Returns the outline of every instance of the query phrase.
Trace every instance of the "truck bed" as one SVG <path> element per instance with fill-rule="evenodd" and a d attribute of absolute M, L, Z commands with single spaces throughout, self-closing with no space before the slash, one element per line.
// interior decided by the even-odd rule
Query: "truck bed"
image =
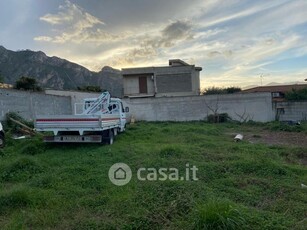
<path fill-rule="evenodd" d="M 84 131 L 102 131 L 106 129 L 118 127 L 120 124 L 120 119 L 119 115 L 115 114 L 104 114 L 102 115 L 78 115 L 44 116 L 38 116 L 35 120 L 35 129 L 38 131 L 53 131 L 55 136 L 59 131 L 79 131 L 80 135 L 82 135 Z"/>

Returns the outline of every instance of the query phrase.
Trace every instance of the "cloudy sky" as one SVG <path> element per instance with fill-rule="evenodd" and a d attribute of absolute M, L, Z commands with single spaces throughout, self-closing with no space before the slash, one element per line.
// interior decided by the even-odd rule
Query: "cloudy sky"
<path fill-rule="evenodd" d="M 170 0 L 54 0 L 50 1 L 36 0 L 0 0 L 0 45 L 12 50 L 28 49 L 44 51 L 48 56 L 57 56 L 75 62 L 95 71 L 99 71 L 103 66 L 108 65 L 118 69 L 126 67 L 167 65 L 169 59 L 182 59 L 188 63 L 203 67 L 201 74 L 201 81 L 202 87 L 215 86 L 241 86 L 260 85 L 262 80 L 264 85 L 274 82 L 278 83 L 303 82 L 307 75 L 307 0 Z"/>

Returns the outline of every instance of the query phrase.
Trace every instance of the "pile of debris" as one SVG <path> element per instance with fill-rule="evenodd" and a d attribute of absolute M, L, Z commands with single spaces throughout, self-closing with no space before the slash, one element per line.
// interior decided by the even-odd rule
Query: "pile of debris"
<path fill-rule="evenodd" d="M 33 122 L 30 122 L 21 117 L 20 115 L 14 112 L 10 112 L 6 114 L 6 121 L 5 126 L 8 133 L 12 133 L 11 134 L 14 139 L 21 139 L 31 136 L 29 137 L 36 135 L 36 131 L 35 133 Z"/>

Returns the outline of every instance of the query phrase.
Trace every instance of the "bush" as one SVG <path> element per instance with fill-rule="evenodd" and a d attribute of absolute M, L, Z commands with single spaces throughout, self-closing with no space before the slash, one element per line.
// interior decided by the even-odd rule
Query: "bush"
<path fill-rule="evenodd" d="M 102 87 L 98 86 L 84 86 L 82 87 L 77 87 L 77 90 L 85 92 L 103 92 L 106 91 L 100 88 Z"/>
<path fill-rule="evenodd" d="M 207 121 L 210 123 L 220 123 L 227 122 L 229 119 L 229 117 L 227 113 L 223 113 L 219 114 L 212 114 L 207 116 Z"/>
<path fill-rule="evenodd" d="M 293 89 L 292 90 L 292 91 L 286 93 L 285 96 L 286 99 L 292 101 L 296 101 L 307 100 L 307 87 L 299 90 Z"/>
<path fill-rule="evenodd" d="M 241 88 L 239 87 L 229 87 L 225 88 L 226 93 L 229 94 L 240 92 L 241 92 Z"/>
<path fill-rule="evenodd" d="M 210 87 L 203 90 L 201 94 L 204 95 L 222 94 L 229 94 L 236 93 L 241 91 L 241 88 L 239 87 L 228 87 L 226 88 L 216 87 L 212 86 L 214 87 Z"/>
<path fill-rule="evenodd" d="M 27 77 L 23 76 L 18 80 L 16 81 L 15 88 L 18 89 L 29 90 L 36 91 L 40 91 L 42 90 L 41 87 L 39 87 L 35 78 Z"/>

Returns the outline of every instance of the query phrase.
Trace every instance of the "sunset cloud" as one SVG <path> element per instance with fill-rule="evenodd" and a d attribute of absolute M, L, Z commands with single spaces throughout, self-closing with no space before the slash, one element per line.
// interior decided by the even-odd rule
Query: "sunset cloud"
<path fill-rule="evenodd" d="M 98 42 L 111 41 L 116 39 L 119 37 L 107 32 L 100 28 L 95 28 L 100 25 L 106 24 L 96 17 L 90 14 L 83 9 L 77 5 L 72 3 L 68 0 L 66 0 L 64 5 L 59 6 L 59 12 L 55 14 L 46 14 L 39 19 L 53 26 L 59 26 L 58 31 L 60 33 L 52 37 L 48 36 L 39 36 L 34 38 L 35 41 L 51 42 L 56 43 L 61 43 L 72 42 L 76 43 L 89 42 Z"/>
<path fill-rule="evenodd" d="M 307 71 L 307 67 L 303 64 L 303 60 L 307 60 L 306 28 L 307 20 L 305 13 L 307 9 L 307 2 L 303 0 L 294 1 L 290 0 L 254 1 L 248 0 L 243 3 L 237 0 L 224 1 L 220 0 L 210 0 L 206 1 L 198 0 L 191 1 L 185 0 L 156 1 L 155 3 L 146 0 L 138 5 L 120 0 L 120 3 L 101 1 L 101 3 L 86 4 L 80 0 L 73 1 L 66 0 L 52 13 L 47 13 L 39 17 L 41 23 L 45 24 L 50 29 L 44 33 L 34 36 L 34 41 L 39 44 L 45 44 L 50 49 L 47 53 L 65 58 L 83 65 L 93 70 L 99 71 L 105 64 L 118 68 L 167 64 L 169 58 L 180 58 L 186 61 L 204 67 L 201 75 L 202 85 L 252 85 L 259 84 L 259 74 L 267 75 L 265 82 L 286 81 L 298 80 Z M 291 63 L 287 70 L 285 62 Z"/>

